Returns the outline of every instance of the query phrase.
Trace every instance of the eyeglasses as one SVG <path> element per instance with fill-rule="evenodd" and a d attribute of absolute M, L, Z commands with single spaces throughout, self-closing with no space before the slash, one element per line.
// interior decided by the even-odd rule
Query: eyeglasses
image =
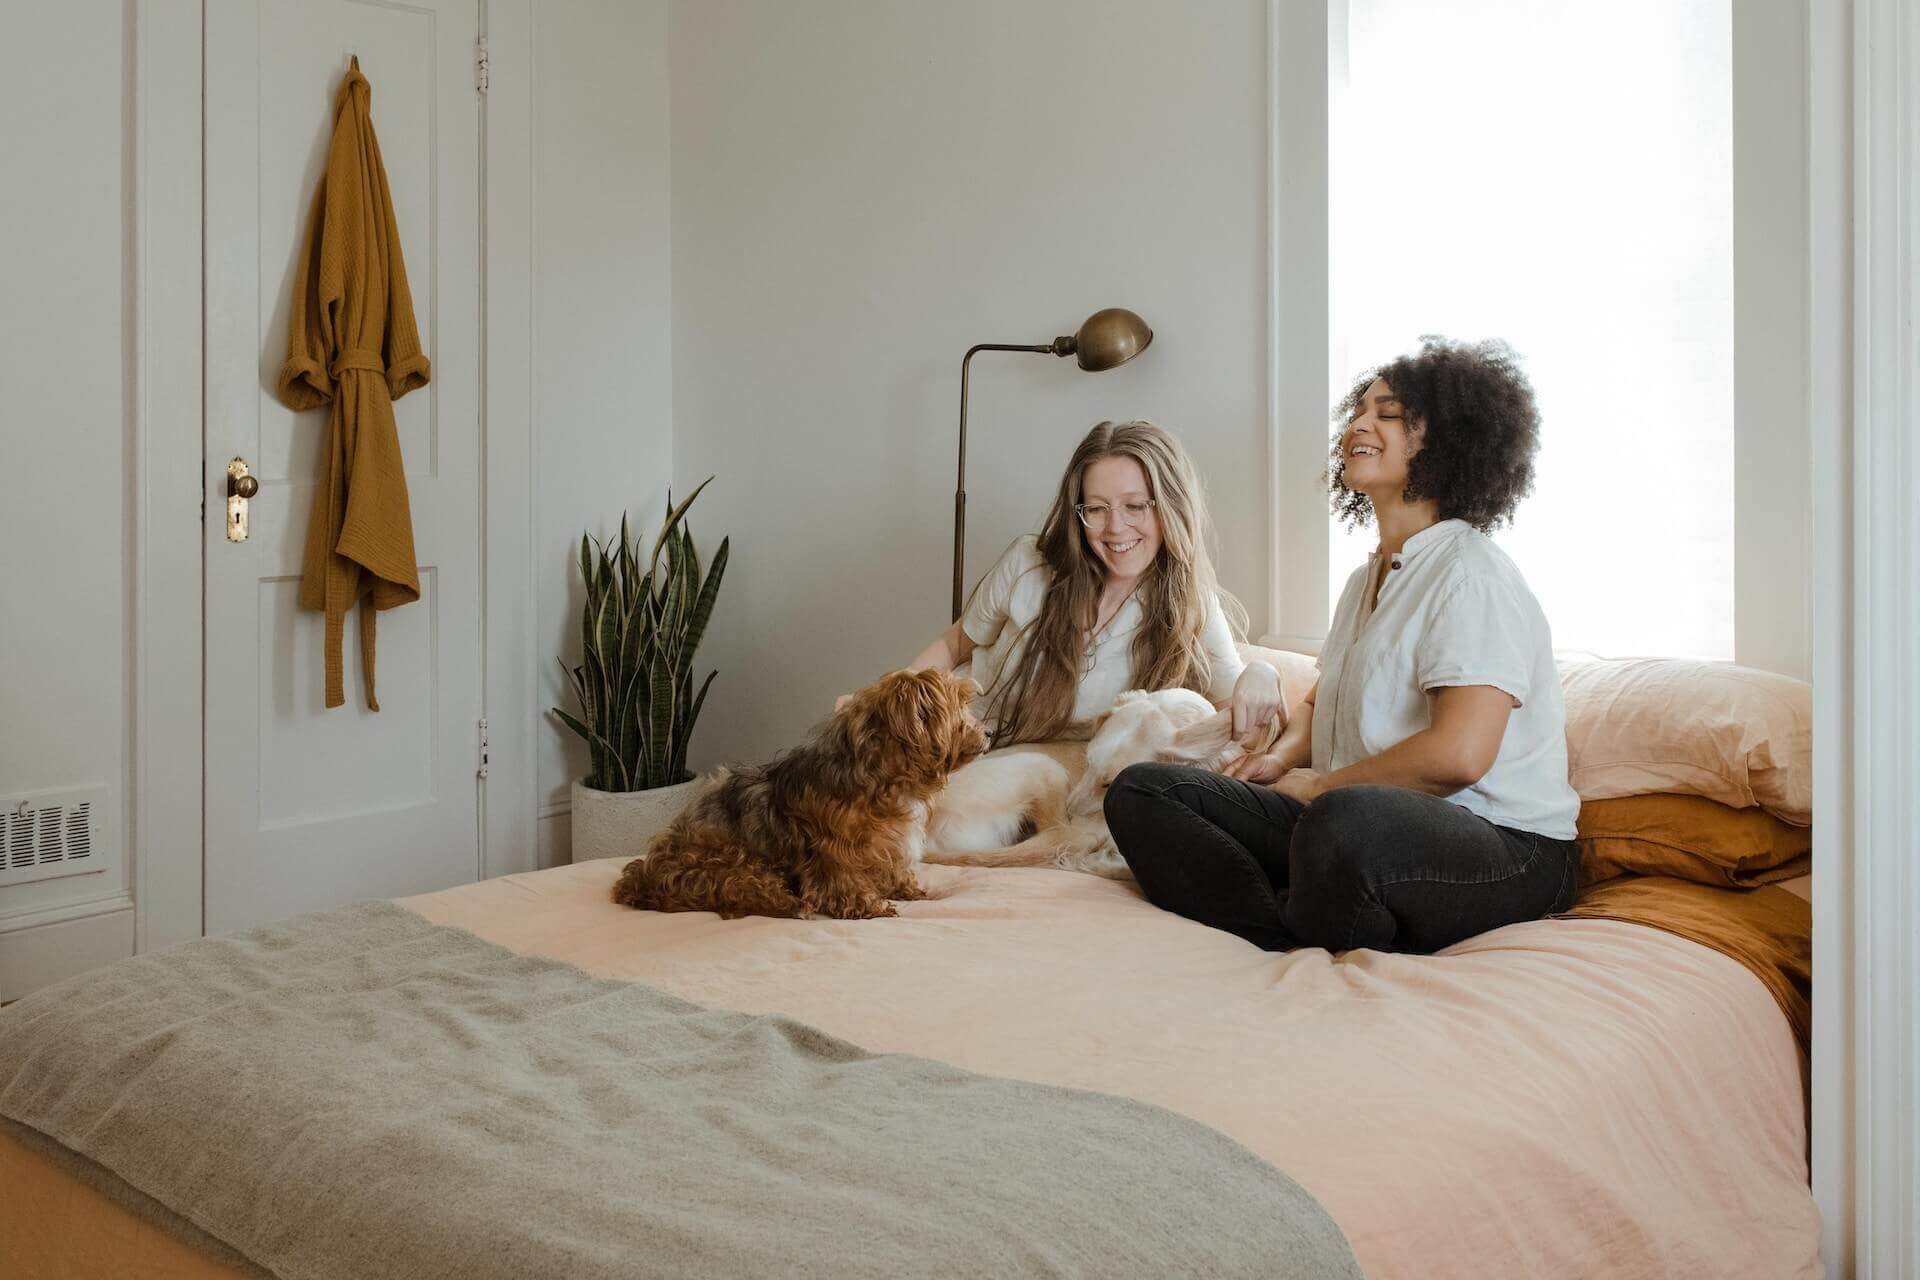
<path fill-rule="evenodd" d="M 1104 503 L 1076 504 L 1075 509 L 1082 523 L 1089 528 L 1097 528 L 1107 525 L 1111 516 L 1117 513 L 1124 526 L 1139 528 L 1156 505 L 1153 499 L 1124 502 L 1117 507 Z"/>

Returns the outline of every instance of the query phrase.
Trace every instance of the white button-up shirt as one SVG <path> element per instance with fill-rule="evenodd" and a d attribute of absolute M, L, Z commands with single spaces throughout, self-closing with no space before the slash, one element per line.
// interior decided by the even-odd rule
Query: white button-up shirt
<path fill-rule="evenodd" d="M 1314 709 L 1312 755 L 1314 768 L 1326 773 L 1380 753 L 1432 725 L 1430 691 L 1443 687 L 1487 685 L 1509 694 L 1515 703 L 1495 761 L 1481 780 L 1446 798 L 1498 825 L 1561 839 L 1573 839 L 1580 800 L 1569 782 L 1564 708 L 1547 619 L 1516 566 L 1491 540 L 1463 520 L 1444 520 L 1414 535 L 1391 561 L 1375 604 L 1367 596 L 1380 553 L 1352 575 L 1343 592 L 1318 663 L 1321 673 Z"/>
<path fill-rule="evenodd" d="M 1044 604 L 1050 576 L 1035 537 L 1027 535 L 1017 539 L 983 579 L 960 622 L 975 646 L 968 672 L 989 695 L 1002 676 L 1010 673 Z M 1086 737 L 1091 720 L 1110 708 L 1121 692 L 1135 687 L 1132 647 L 1145 613 L 1139 599 L 1130 597 L 1101 631 L 1087 640 L 1071 720 L 1065 736 Z M 1244 666 L 1232 631 L 1217 598 L 1208 602 L 1207 619 L 1199 641 L 1210 663 L 1210 680 L 1204 694 L 1217 703 L 1230 697 Z M 989 700 L 985 693 L 973 709 L 986 719 Z"/>

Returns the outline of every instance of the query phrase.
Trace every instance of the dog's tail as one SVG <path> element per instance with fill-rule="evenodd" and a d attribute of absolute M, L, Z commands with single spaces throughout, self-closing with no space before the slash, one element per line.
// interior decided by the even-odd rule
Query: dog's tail
<path fill-rule="evenodd" d="M 922 860 L 930 864 L 982 867 L 1039 867 L 1056 865 L 1060 855 L 1071 847 L 1070 829 L 1062 825 L 1048 827 L 1013 845 L 998 849 L 977 851 L 926 851 Z"/>

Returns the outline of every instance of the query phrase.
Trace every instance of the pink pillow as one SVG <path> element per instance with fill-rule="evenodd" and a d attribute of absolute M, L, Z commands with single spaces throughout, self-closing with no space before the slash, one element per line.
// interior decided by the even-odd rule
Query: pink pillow
<path fill-rule="evenodd" d="M 1566 661 L 1560 667 L 1565 700 L 1571 783 L 1584 801 L 1640 794 L 1672 793 L 1702 796 L 1735 808 L 1760 807 L 1789 824 L 1811 825 L 1812 755 L 1811 686 L 1797 679 L 1728 663 L 1677 659 Z"/>

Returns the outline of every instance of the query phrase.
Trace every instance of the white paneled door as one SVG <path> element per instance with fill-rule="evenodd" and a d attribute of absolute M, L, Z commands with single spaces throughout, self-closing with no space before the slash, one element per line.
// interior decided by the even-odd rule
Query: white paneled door
<path fill-rule="evenodd" d="M 478 878 L 481 854 L 478 736 L 482 705 L 481 98 L 475 82 L 478 0 L 208 0 L 205 9 L 205 466 L 205 929 L 210 935 L 356 900 L 418 893 Z M 420 330 L 433 381 L 395 404 L 411 502 L 421 600 L 378 615 L 378 713 L 366 709 L 355 619 L 346 625 L 346 706 L 323 707 L 323 618 L 296 605 L 303 544 L 328 423 L 325 410 L 291 413 L 276 400 L 296 263 L 330 138 L 335 94 L 352 54 L 371 83 L 372 119 L 387 171 Z M 246 542 L 229 542 L 224 520 L 228 462 L 238 456 L 257 479 Z"/>

